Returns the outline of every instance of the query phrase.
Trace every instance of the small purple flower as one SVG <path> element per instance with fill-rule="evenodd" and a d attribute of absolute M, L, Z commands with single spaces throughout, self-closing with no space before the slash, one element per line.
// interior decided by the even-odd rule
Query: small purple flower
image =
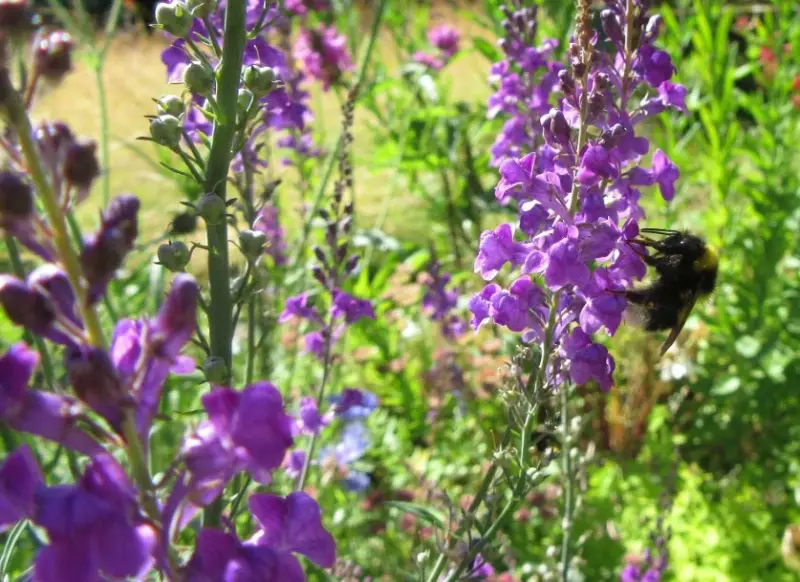
<path fill-rule="evenodd" d="M 615 366 L 614 361 L 604 346 L 592 342 L 589 336 L 579 328 L 575 328 L 570 335 L 562 340 L 562 348 L 564 356 L 569 360 L 569 372 L 571 380 L 577 385 L 583 385 L 593 379 L 604 391 L 608 391 L 613 384 L 612 376 Z"/>
<path fill-rule="evenodd" d="M 35 513 L 35 498 L 37 490 L 44 485 L 44 478 L 28 445 L 24 445 L 7 456 L 0 468 L 0 533 L 4 532 L 13 524 L 23 519 L 31 519 Z"/>
<path fill-rule="evenodd" d="M 536 330 L 537 335 L 542 331 L 541 313 L 545 303 L 544 295 L 541 289 L 531 281 L 530 277 L 522 277 L 513 282 L 508 291 L 500 290 L 491 297 L 491 317 L 497 325 L 502 325 L 515 332 L 521 332 L 525 330 Z"/>
<path fill-rule="evenodd" d="M 645 44 L 638 51 L 638 57 L 634 65 L 634 69 L 642 75 L 647 83 L 654 87 L 659 87 L 662 83 L 670 80 L 676 69 L 672 62 L 670 55 L 664 51 L 654 49 L 651 45 Z"/>
<path fill-rule="evenodd" d="M 374 393 L 364 390 L 350 388 L 346 388 L 338 395 L 329 397 L 329 401 L 333 407 L 333 411 L 335 416 L 346 422 L 366 419 L 378 406 L 378 398 Z"/>
<path fill-rule="evenodd" d="M 343 316 L 347 324 L 354 324 L 362 318 L 375 319 L 375 313 L 372 305 L 370 301 L 356 298 L 343 291 L 338 289 L 334 291 L 332 311 L 331 312 L 333 318 L 337 318 Z"/>
<path fill-rule="evenodd" d="M 293 421 L 284 411 L 281 395 L 273 385 L 267 382 L 260 382 L 249 386 L 240 392 L 227 388 L 217 388 L 203 397 L 202 401 L 209 418 L 198 426 L 196 433 L 189 438 L 184 447 L 184 459 L 190 474 L 190 488 L 197 503 L 203 504 L 213 499 L 239 470 L 246 470 L 257 482 L 268 483 L 273 470 L 281 465 L 287 450 L 293 444 L 292 431 Z"/>
<path fill-rule="evenodd" d="M 40 490 L 36 496 L 36 510 L 33 521 L 47 531 L 50 542 L 38 555 L 35 566 L 35 579 L 45 581 L 99 581 L 108 577 L 119 578 L 138 577 L 150 570 L 157 538 L 154 528 L 139 515 L 135 490 L 122 469 L 110 455 L 101 455 L 94 458 L 80 482 L 74 485 L 60 485 Z"/>
<path fill-rule="evenodd" d="M 15 344 L 0 359 L 0 420 L 15 430 L 37 435 L 88 455 L 97 455 L 104 452 L 103 448 L 78 425 L 78 410 L 77 403 L 69 397 L 42 391 L 29 389 L 29 384 L 39 360 L 38 354 L 23 344 Z"/>
<path fill-rule="evenodd" d="M 294 14 L 304 16 L 310 12 L 310 11 L 323 12 L 331 9 L 329 0 L 286 0 L 285 5 L 286 10 Z"/>
<path fill-rule="evenodd" d="M 685 99 L 687 91 L 684 85 L 672 83 L 668 81 L 665 81 L 658 86 L 659 99 L 664 106 L 668 107 L 672 107 L 685 113 L 687 110 Z"/>
<path fill-rule="evenodd" d="M 460 34 L 456 29 L 446 24 L 442 24 L 431 29 L 428 33 L 428 41 L 439 50 L 446 61 L 452 58 L 459 51 Z"/>
<path fill-rule="evenodd" d="M 321 511 L 316 501 L 304 492 L 294 492 L 284 498 L 268 494 L 252 494 L 248 501 L 248 507 L 261 528 L 254 538 L 256 545 L 269 547 L 277 552 L 289 555 L 296 553 L 301 554 L 317 565 L 323 568 L 332 568 L 336 558 L 336 545 L 334 539 L 324 528 L 321 518 Z"/>
<path fill-rule="evenodd" d="M 607 150 L 603 146 L 592 145 L 584 153 L 581 160 L 581 164 L 577 178 L 580 183 L 589 186 L 594 185 L 603 180 L 609 180 L 617 177 L 619 172 Z"/>
<path fill-rule="evenodd" d="M 321 415 L 318 407 L 314 399 L 310 397 L 305 397 L 301 399 L 297 423 L 298 429 L 309 434 L 313 434 L 317 433 L 328 424 L 328 419 Z"/>
<path fill-rule="evenodd" d="M 438 57 L 421 51 L 417 51 L 412 56 L 412 60 L 432 70 L 437 71 L 441 70 L 444 66 L 444 62 Z"/>
<path fill-rule="evenodd" d="M 323 27 L 316 30 L 305 29 L 301 31 L 294 48 L 294 55 L 297 60 L 303 63 L 306 71 L 310 76 L 322 82 L 323 90 L 327 91 L 331 85 L 338 82 L 343 73 L 354 68 L 347 46 L 347 39 L 332 26 Z"/>
<path fill-rule="evenodd" d="M 292 479 L 296 478 L 300 475 L 306 459 L 306 452 L 300 449 L 296 449 L 289 452 L 284 460 L 283 464 L 285 473 Z"/>
<path fill-rule="evenodd" d="M 280 226 L 278 209 L 272 205 L 266 204 L 261 209 L 253 225 L 253 230 L 264 233 L 267 239 L 266 254 L 272 258 L 276 265 L 281 266 L 286 264 L 286 244 L 282 227 Z"/>
<path fill-rule="evenodd" d="M 506 263 L 510 263 L 516 266 L 524 262 L 530 250 L 528 245 L 513 241 L 513 227 L 508 224 L 502 224 L 493 231 L 486 231 L 481 235 L 478 254 L 475 261 L 474 270 L 482 276 L 484 280 L 492 280 Z"/>
<path fill-rule="evenodd" d="M 481 292 L 473 296 L 468 305 L 469 309 L 473 315 L 470 324 L 473 329 L 477 329 L 490 318 L 491 311 L 492 307 L 491 300 L 494 295 L 502 290 L 499 285 L 493 283 L 485 286 Z"/>
<path fill-rule="evenodd" d="M 659 149 L 654 152 L 653 159 L 652 173 L 655 180 L 658 184 L 663 198 L 667 201 L 671 201 L 675 193 L 675 183 L 680 176 L 680 172 L 676 165 L 672 163 L 663 151 Z"/>
<path fill-rule="evenodd" d="M 304 337 L 304 341 L 305 351 L 313 355 L 321 360 L 324 359 L 325 346 L 326 342 L 325 338 L 322 332 L 318 331 L 308 333 Z"/>
<path fill-rule="evenodd" d="M 279 323 L 284 323 L 294 318 L 298 318 L 320 323 L 322 320 L 315 306 L 311 302 L 312 294 L 307 291 L 298 295 L 287 298 L 285 307 L 279 318 Z"/>
<path fill-rule="evenodd" d="M 87 240 L 81 252 L 80 260 L 84 275 L 89 283 L 89 301 L 96 302 L 101 298 L 108 284 L 122 264 L 124 258 L 132 250 L 138 231 L 137 215 L 141 203 L 135 196 L 120 196 L 111 200 L 103 215 L 100 230 Z"/>

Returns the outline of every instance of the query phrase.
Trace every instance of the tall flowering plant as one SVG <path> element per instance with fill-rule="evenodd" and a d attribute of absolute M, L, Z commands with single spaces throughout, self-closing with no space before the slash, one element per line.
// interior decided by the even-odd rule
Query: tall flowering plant
<path fill-rule="evenodd" d="M 608 391 L 614 383 L 615 360 L 598 336 L 613 336 L 621 324 L 626 307 L 624 292 L 646 273 L 641 249 L 633 242 L 645 213 L 639 203 L 643 187 L 656 186 L 665 200 L 672 200 L 679 171 L 664 152 L 656 148 L 649 164 L 645 161 L 652 148 L 641 130 L 644 121 L 669 109 L 685 110 L 686 89 L 672 80 L 675 70 L 669 55 L 655 46 L 662 18 L 650 14 L 648 0 L 609 0 L 601 13 L 602 31 L 593 30 L 589 0 L 580 0 L 565 63 L 549 62 L 552 40 L 537 48 L 531 32 L 536 30 L 536 9 L 506 8 L 506 38 L 500 43 L 508 58 L 492 68 L 492 76 L 499 86 L 489 103 L 490 115 L 505 115 L 508 119 L 492 153 L 501 177 L 494 191 L 499 203 L 516 205 L 519 220 L 482 233 L 474 271 L 489 283 L 469 302 L 474 329 L 491 323 L 518 334 L 532 361 L 516 367 L 515 401 L 522 412 L 517 465 L 520 475 L 512 481 L 513 497 L 488 532 L 492 532 L 537 478 L 528 471 L 530 439 L 541 400 L 558 394 L 561 456 L 560 471 L 564 486 L 562 547 L 557 568 L 563 581 L 568 577 L 575 545 L 571 532 L 577 496 L 576 467 L 580 460 L 571 413 L 575 386 L 590 385 Z M 447 579 L 454 581 L 492 536 L 486 533 Z M 481 489 L 484 495 L 494 477 L 496 461 Z M 447 559 L 441 556 L 434 570 L 437 576 Z M 480 495 L 469 511 L 475 512 L 482 502 Z M 509 445 L 511 432 L 507 430 L 503 448 Z"/>
<path fill-rule="evenodd" d="M 20 442 L 16 435 L 31 435 L 38 446 L 19 445 L 0 462 L 0 533 L 32 522 L 45 533 L 32 570 L 35 580 L 97 580 L 160 577 L 170 580 L 304 580 L 300 555 L 323 569 L 334 567 L 337 546 L 325 527 L 319 505 L 300 485 L 284 496 L 264 489 L 291 455 L 298 434 L 314 430 L 314 410 L 304 402 L 292 417 L 277 386 L 256 378 L 251 341 L 244 372 L 237 375 L 232 356 L 233 331 L 245 306 L 251 323 L 265 261 L 277 267 L 287 264 L 287 247 L 275 208 L 253 196 L 253 172 L 267 162 L 260 154 L 264 132 L 286 130 L 303 137 L 310 116 L 285 53 L 267 42 L 267 29 L 284 23 L 278 7 L 267 3 L 173 1 L 156 6 L 158 24 L 175 38 L 163 57 L 171 80 L 184 84 L 184 97 L 169 95 L 157 99 L 157 112 L 150 120 L 150 139 L 174 152 L 183 161 L 184 169 L 172 168 L 200 184 L 207 193 L 191 205 L 193 214 L 206 223 L 206 242 L 189 247 L 175 240 L 158 249 L 159 263 L 175 273 L 168 294 L 154 315 L 121 319 L 109 308 L 110 329 L 98 312 L 137 238 L 140 200 L 128 194 L 110 200 L 95 232 L 84 237 L 68 220 L 76 204 L 90 196 L 92 183 L 101 172 L 92 141 L 76 137 L 64 123 L 31 123 L 29 110 L 42 84 L 60 79 L 70 70 L 72 40 L 64 31 L 35 30 L 31 7 L 22 1 L 1 6 L 0 110 L 7 126 L 0 144 L 8 160 L 0 175 L 0 222 L 15 272 L 0 275 L 0 304 L 9 320 L 24 329 L 28 341 L 13 345 L 0 358 L 0 414 L 6 442 Z M 165 385 L 170 377 L 194 372 L 199 366 L 208 384 L 197 419 L 178 442 L 161 440 L 160 423 L 177 421 L 166 417 Z M 338 234 L 333 234 L 330 259 L 322 264 L 332 278 L 330 316 L 325 343 L 330 347 L 334 320 L 349 322 L 372 309 L 340 290 L 341 279 L 356 268 Z M 235 240 L 247 267 L 243 276 L 231 277 L 227 228 L 234 222 L 226 189 L 233 170 L 246 225 Z M 40 461 L 46 440 L 70 451 L 74 481 L 56 482 Z M 185 270 L 194 251 L 208 252 L 209 294 Z M 361 391 L 344 392 L 330 414 L 342 416 L 363 405 Z M 33 48 L 27 73 L 13 79 L 8 63 L 25 57 Z M 40 263 L 28 274 L 17 250 L 24 246 Z M 347 233 L 339 193 L 334 231 Z M 56 353 L 63 353 L 63 382 L 57 374 Z M 322 3 L 295 3 L 293 8 L 322 9 Z M 156 449 L 161 457 L 168 448 L 169 466 L 159 466 Z M 229 504 L 224 492 L 235 483 L 235 501 Z M 210 330 L 203 331 L 201 312 L 206 311 Z M 247 494 L 251 481 L 263 487 Z M 238 519 L 246 507 L 250 520 Z"/>

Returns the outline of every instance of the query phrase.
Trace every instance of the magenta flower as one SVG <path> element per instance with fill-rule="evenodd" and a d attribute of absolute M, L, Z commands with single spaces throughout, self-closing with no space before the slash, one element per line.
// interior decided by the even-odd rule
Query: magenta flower
<path fill-rule="evenodd" d="M 333 318 L 344 317 L 346 324 L 352 324 L 363 318 L 374 319 L 376 314 L 370 301 L 356 298 L 343 291 L 337 289 L 334 291 L 332 311 L 331 312 Z"/>
<path fill-rule="evenodd" d="M 34 522 L 47 531 L 50 543 L 38 555 L 35 565 L 35 578 L 44 581 L 98 581 L 109 578 L 138 577 L 147 572 L 152 564 L 157 535 L 153 527 L 139 514 L 135 491 L 122 469 L 110 455 L 99 455 L 91 462 L 80 482 L 74 485 L 60 485 L 42 489 L 36 494 Z"/>
<path fill-rule="evenodd" d="M 293 421 L 285 412 L 281 395 L 273 385 L 267 382 L 260 382 L 250 385 L 241 392 L 226 388 L 217 388 L 203 397 L 202 401 L 209 418 L 201 423 L 185 444 L 183 455 L 190 476 L 189 487 L 194 501 L 202 505 L 212 500 L 236 473 L 245 469 L 257 482 L 268 483 L 273 470 L 280 466 L 288 449 L 293 443 L 292 433 Z"/>
<path fill-rule="evenodd" d="M 308 75 L 322 82 L 323 89 L 327 91 L 331 85 L 337 83 L 343 74 L 353 68 L 353 63 L 348 50 L 346 37 L 342 35 L 332 26 L 324 26 L 314 30 L 305 29 L 301 31 L 294 48 L 294 57 L 302 63 Z"/>
<path fill-rule="evenodd" d="M 103 453 L 104 449 L 78 425 L 79 416 L 76 412 L 77 402 L 67 396 L 30 389 L 29 384 L 39 360 L 39 355 L 24 344 L 15 344 L 0 359 L 0 420 L 15 430 L 36 435 L 91 456 Z"/>
<path fill-rule="evenodd" d="M 446 24 L 442 24 L 431 29 L 428 33 L 428 41 L 439 50 L 446 61 L 453 57 L 459 51 L 460 34 L 456 29 Z"/>

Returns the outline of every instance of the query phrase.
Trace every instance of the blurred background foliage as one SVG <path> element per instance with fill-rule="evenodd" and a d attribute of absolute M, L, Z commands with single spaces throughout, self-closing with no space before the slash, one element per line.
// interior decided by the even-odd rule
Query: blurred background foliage
<path fill-rule="evenodd" d="M 617 384 L 609 395 L 586 395 L 587 443 L 596 450 L 579 527 L 588 534 L 579 562 L 585 581 L 614 579 L 626 554 L 641 551 L 658 515 L 671 526 L 671 579 L 684 581 L 795 580 L 779 557 L 783 528 L 800 520 L 800 63 L 800 10 L 795 0 L 726 3 L 721 0 L 676 0 L 657 4 L 666 26 L 661 46 L 673 56 L 679 81 L 687 86 L 689 115 L 670 115 L 648 127 L 654 146 L 663 149 L 681 170 L 678 194 L 669 206 L 657 199 L 648 203 L 647 225 L 699 231 L 722 250 L 719 288 L 710 303 L 695 311 L 679 346 L 658 362 L 656 341 L 630 329 L 609 347 L 618 362 Z M 369 420 L 373 444 L 355 466 L 373 477 L 369 491 L 360 495 L 327 485 L 334 475 L 324 476 L 317 493 L 341 550 L 366 574 L 400 580 L 414 576 L 414 553 L 436 544 L 437 530 L 475 489 L 505 418 L 500 396 L 503 369 L 512 355 L 513 339 L 486 332 L 451 343 L 419 311 L 420 273 L 435 251 L 462 292 L 461 308 L 479 281 L 470 271 L 480 231 L 504 219 L 493 193 L 498 173 L 487 162 L 500 122 L 486 119 L 487 72 L 500 55 L 495 40 L 501 34 L 499 0 L 430 3 L 394 0 L 385 19 L 378 56 L 356 111 L 354 155 L 358 243 L 369 257 L 353 291 L 377 302 L 379 318 L 354 328 L 346 338 L 337 383 L 364 387 L 378 394 L 382 406 Z M 159 55 L 166 41 L 131 23 L 113 42 L 104 72 L 110 110 L 110 191 L 132 191 L 142 199 L 140 254 L 115 290 L 122 315 L 159 300 L 164 276 L 150 266 L 151 256 L 183 201 L 199 194 L 160 169 L 157 152 L 136 142 L 155 97 L 168 91 Z M 558 489 L 538 490 L 503 528 L 499 550 L 486 556 L 500 572 L 508 569 L 518 580 L 530 577 L 558 535 Z M 77 134 L 98 135 L 97 96 L 86 60 L 37 105 L 36 115 L 68 121 Z M 459 27 L 465 47 L 440 76 L 409 63 L 431 24 L 443 21 Z M 311 365 L 297 358 L 288 330 L 271 334 L 270 360 L 260 363 L 278 386 L 298 386 L 312 379 Z M 335 139 L 341 95 L 313 91 L 316 136 L 328 147 Z M 541 38 L 569 39 L 573 6 L 561 0 L 541 1 Z M 370 2 L 336 1 L 340 28 L 353 40 L 370 17 Z M 196 394 L 173 388 L 168 414 L 197 408 Z M 297 207 L 297 180 L 289 175 L 277 193 L 284 208 Z M 100 200 L 85 203 L 78 219 L 89 228 L 95 226 Z M 5 346 L 19 339 L 19 332 L 0 317 L 0 336 Z M 191 417 L 188 413 L 170 426 L 176 443 Z M 394 502 L 402 493 L 412 493 L 416 509 Z M 280 176 L 276 163 L 261 177 L 264 184 Z M 290 226 L 297 213 L 285 213 Z"/>

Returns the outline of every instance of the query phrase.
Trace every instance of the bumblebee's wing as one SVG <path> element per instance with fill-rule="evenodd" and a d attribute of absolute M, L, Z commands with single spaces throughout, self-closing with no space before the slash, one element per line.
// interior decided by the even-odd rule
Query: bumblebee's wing
<path fill-rule="evenodd" d="M 676 340 L 683 328 L 697 300 L 698 296 L 698 292 L 687 292 L 685 302 L 678 315 L 678 320 L 674 327 L 671 330 L 660 351 L 660 356 L 664 355 Z"/>

